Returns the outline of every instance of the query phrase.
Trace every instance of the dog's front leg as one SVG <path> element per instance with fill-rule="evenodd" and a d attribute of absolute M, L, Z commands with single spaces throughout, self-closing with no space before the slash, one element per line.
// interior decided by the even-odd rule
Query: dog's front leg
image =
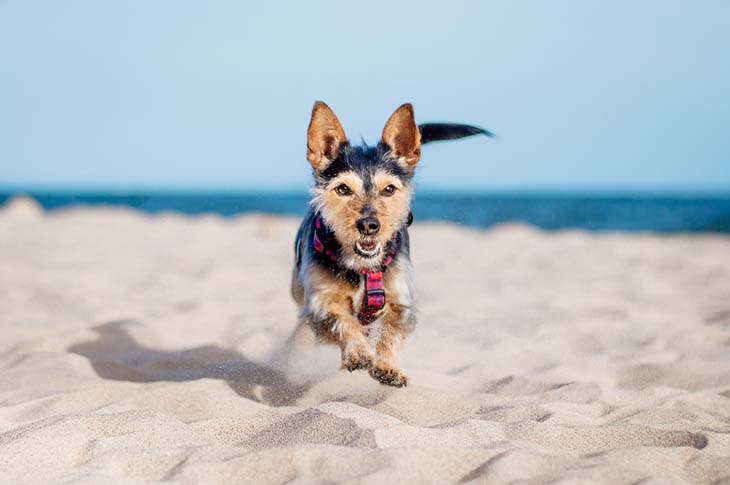
<path fill-rule="evenodd" d="M 382 323 L 382 328 L 379 339 L 376 344 L 375 349 L 375 360 L 373 365 L 369 369 L 370 376 L 384 384 L 399 387 L 406 386 L 408 380 L 399 367 L 396 351 L 402 343 L 407 326 L 403 323 L 404 313 L 399 305 L 390 305 Z"/>
<path fill-rule="evenodd" d="M 369 345 L 362 331 L 360 323 L 355 319 L 348 315 L 343 318 L 338 319 L 338 324 L 340 328 L 340 346 L 342 353 L 342 367 L 350 371 L 358 369 L 368 369 L 373 365 L 374 358 Z"/>
<path fill-rule="evenodd" d="M 362 330 L 362 326 L 358 321 L 348 310 L 345 306 L 337 303 L 330 303 L 323 308 L 326 317 L 322 319 L 311 319 L 310 324 L 317 335 L 323 340 L 337 343 L 341 349 L 342 367 L 350 371 L 369 368 L 372 364 L 374 359 L 370 346 Z"/>
<path fill-rule="evenodd" d="M 336 320 L 334 325 L 335 331 L 342 353 L 342 367 L 350 371 L 370 368 L 374 359 L 368 343 L 364 335 L 360 323 L 350 313 L 339 308 L 335 308 L 330 312 Z"/>

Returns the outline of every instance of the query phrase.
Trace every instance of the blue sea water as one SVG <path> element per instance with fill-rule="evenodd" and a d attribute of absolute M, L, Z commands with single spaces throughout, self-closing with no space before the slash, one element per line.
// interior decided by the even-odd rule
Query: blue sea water
<path fill-rule="evenodd" d="M 478 228 L 486 228 L 499 223 L 514 222 L 526 223 L 548 230 L 571 229 L 575 228 L 596 231 L 647 231 L 665 233 L 688 232 L 707 232 L 730 233 L 730 196 L 706 197 L 652 196 L 525 195 L 444 193 L 417 194 L 412 206 L 414 216 L 417 221 L 447 221 Z M 190 215 L 213 213 L 226 217 L 253 212 L 284 215 L 302 216 L 306 212 L 308 196 L 304 193 L 143 193 L 124 195 L 113 193 L 47 193 L 30 191 L 25 194 L 33 196 L 48 212 L 77 205 L 130 207 L 148 213 L 171 211 Z M 0 191 L 0 205 L 14 194 Z"/>

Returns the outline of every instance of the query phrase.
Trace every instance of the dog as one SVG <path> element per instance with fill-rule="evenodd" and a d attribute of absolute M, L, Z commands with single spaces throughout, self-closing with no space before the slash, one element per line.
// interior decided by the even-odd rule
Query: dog
<path fill-rule="evenodd" d="M 468 125 L 440 123 L 416 124 L 412 105 L 407 102 L 394 111 L 386 123 L 377 146 L 351 146 L 335 113 L 324 102 L 316 101 L 313 108 L 307 134 L 307 159 L 311 165 L 314 181 L 310 208 L 297 233 L 291 293 L 299 308 L 299 328 L 310 327 L 320 342 L 339 345 L 342 367 L 350 371 L 364 369 L 380 383 L 397 387 L 407 386 L 408 379 L 399 367 L 397 353 L 405 338 L 415 327 L 413 268 L 410 260 L 408 227 L 413 219 L 409 206 L 414 192 L 413 176 L 421 155 L 421 145 L 435 141 L 456 139 L 478 134 L 493 136 L 488 130 Z"/>

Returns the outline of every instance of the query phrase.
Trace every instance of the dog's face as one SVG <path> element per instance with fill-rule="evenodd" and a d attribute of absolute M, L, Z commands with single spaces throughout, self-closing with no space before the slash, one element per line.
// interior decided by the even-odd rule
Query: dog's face
<path fill-rule="evenodd" d="M 313 205 L 333 232 L 342 249 L 341 256 L 345 265 L 355 268 L 372 268 L 381 265 L 387 244 L 407 221 L 412 193 L 412 180 L 415 167 L 420 157 L 420 135 L 414 119 L 411 105 L 406 104 L 396 110 L 386 124 L 381 140 L 377 147 L 351 147 L 335 114 L 323 103 L 317 102 L 314 107 L 308 133 L 307 157 L 313 167 L 315 181 Z"/>

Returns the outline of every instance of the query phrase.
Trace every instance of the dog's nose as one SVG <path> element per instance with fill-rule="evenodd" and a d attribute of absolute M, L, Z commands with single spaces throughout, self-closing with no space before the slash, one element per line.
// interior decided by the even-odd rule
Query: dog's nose
<path fill-rule="evenodd" d="M 378 219 L 374 217 L 366 217 L 358 220 L 356 224 L 358 229 L 361 234 L 366 235 L 372 235 L 376 234 L 379 230 L 380 226 Z"/>

